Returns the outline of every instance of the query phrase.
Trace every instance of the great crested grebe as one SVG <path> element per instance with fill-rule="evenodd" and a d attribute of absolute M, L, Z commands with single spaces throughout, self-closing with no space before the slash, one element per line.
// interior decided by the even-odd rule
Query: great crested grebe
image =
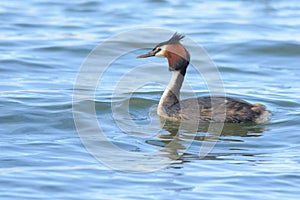
<path fill-rule="evenodd" d="M 175 120 L 179 120 L 183 119 L 204 122 L 217 122 L 240 123 L 264 123 L 268 121 L 271 114 L 270 110 L 266 110 L 265 106 L 261 104 L 252 104 L 240 99 L 228 97 L 200 97 L 187 99 L 180 101 L 180 91 L 190 59 L 190 54 L 180 42 L 184 35 L 175 33 L 169 40 L 158 44 L 148 53 L 139 56 L 136 58 L 144 58 L 154 56 L 163 57 L 167 58 L 169 66 L 169 71 L 172 71 L 172 77 L 160 100 L 157 111 L 158 115 L 164 118 Z"/>

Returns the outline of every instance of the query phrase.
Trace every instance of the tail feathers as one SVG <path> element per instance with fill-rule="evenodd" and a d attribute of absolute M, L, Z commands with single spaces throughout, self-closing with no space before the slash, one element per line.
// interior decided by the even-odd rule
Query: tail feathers
<path fill-rule="evenodd" d="M 267 123 L 270 119 L 271 115 L 271 111 L 268 110 L 267 111 L 265 106 L 261 104 L 254 104 L 252 108 L 250 109 L 257 113 L 257 119 L 256 117 L 255 122 L 260 124 L 265 123 Z"/>

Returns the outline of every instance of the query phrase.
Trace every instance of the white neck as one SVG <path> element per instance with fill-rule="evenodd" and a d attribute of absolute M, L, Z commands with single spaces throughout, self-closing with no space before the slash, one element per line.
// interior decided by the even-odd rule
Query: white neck
<path fill-rule="evenodd" d="M 184 78 L 184 76 L 179 72 L 181 71 L 174 71 L 173 70 L 171 79 L 160 100 L 157 111 L 158 115 L 170 115 L 170 113 L 178 114 L 177 111 L 179 111 L 180 107 L 179 103 L 180 99 L 180 91 Z M 176 105 L 176 108 L 171 109 L 173 108 L 171 107 L 175 105 Z"/>

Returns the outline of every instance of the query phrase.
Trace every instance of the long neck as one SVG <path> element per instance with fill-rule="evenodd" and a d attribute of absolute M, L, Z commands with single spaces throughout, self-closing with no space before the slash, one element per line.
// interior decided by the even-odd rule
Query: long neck
<path fill-rule="evenodd" d="M 160 100 L 158 107 L 158 111 L 157 111 L 159 115 L 166 115 L 170 116 L 174 115 L 178 115 L 178 114 L 180 110 L 180 103 L 179 105 L 180 97 L 180 90 L 182 86 L 182 84 L 184 80 L 184 75 L 179 71 L 173 71 L 172 73 L 172 77 L 169 83 Z"/>

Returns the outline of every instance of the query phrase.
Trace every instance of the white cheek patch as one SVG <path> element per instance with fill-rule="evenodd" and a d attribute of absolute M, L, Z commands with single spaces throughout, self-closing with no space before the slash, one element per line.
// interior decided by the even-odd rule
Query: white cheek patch
<path fill-rule="evenodd" d="M 159 47 L 162 49 L 157 53 L 156 52 L 155 56 L 160 57 L 165 57 L 165 46 L 161 46 L 163 47 Z"/>
<path fill-rule="evenodd" d="M 160 57 L 165 57 L 164 54 L 164 50 L 163 50 L 159 51 L 159 52 L 155 54 L 155 56 Z"/>

